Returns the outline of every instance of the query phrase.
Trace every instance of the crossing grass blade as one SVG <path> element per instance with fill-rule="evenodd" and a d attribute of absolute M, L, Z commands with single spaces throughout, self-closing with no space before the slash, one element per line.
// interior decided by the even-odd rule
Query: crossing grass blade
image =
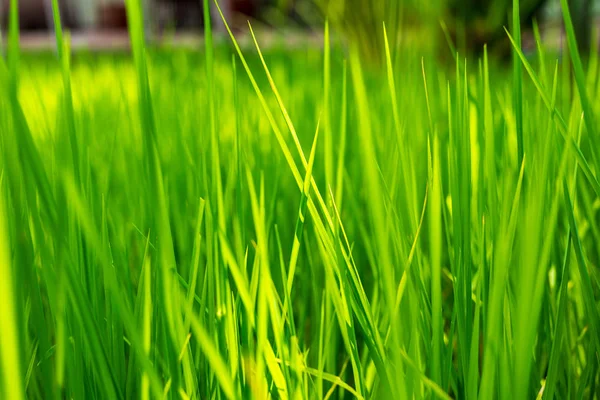
<path fill-rule="evenodd" d="M 215 0 L 215 4 L 222 18 L 228 33 L 237 52 L 255 91 L 272 129 L 280 146 L 290 169 L 299 188 L 303 187 L 302 178 L 296 164 L 270 109 L 252 73 L 236 39 L 229 26 L 217 1 Z M 307 166 L 307 162 L 290 119 L 284 107 L 278 94 L 277 93 L 279 107 L 284 115 L 298 151 L 305 167 Z M 320 206 L 323 211 L 327 208 L 313 178 L 311 183 Z M 309 209 L 311 213 L 317 212 L 311 199 L 309 202 Z M 334 226 L 329 217 L 327 219 L 329 226 Z M 254 43 L 258 46 L 255 36 L 253 35 Z M 273 89 L 275 83 L 270 79 Z M 260 60 L 265 68 L 264 59 Z M 329 215 L 325 212 L 326 217 Z"/>
<path fill-rule="evenodd" d="M 544 102 L 548 110 L 558 125 L 559 131 L 567 143 L 567 145 L 573 152 L 579 163 L 583 173 L 589 181 L 597 195 L 600 196 L 600 185 L 590 166 L 578 145 L 574 142 L 573 138 L 568 138 L 566 135 L 567 125 L 559 110 L 550 101 L 550 99 L 530 64 L 509 33 L 507 32 L 509 38 L 515 50 L 516 51 Z"/>
<path fill-rule="evenodd" d="M 546 52 L 541 37 L 537 20 L 534 20 L 533 25 L 533 29 L 537 52 L 540 71 L 540 76 L 542 84 L 547 87 L 549 84 L 547 71 L 546 64 Z"/>
<path fill-rule="evenodd" d="M 315 158 L 317 141 L 319 132 L 320 120 L 317 124 L 316 132 L 311 149 L 306 174 L 302 191 L 298 215 L 295 228 L 294 239 L 292 250 L 290 257 L 288 272 L 288 278 L 286 286 L 286 290 L 289 295 L 291 293 L 295 274 L 302 237 L 305 222 L 306 206 L 308 199 L 310 196 L 310 184 L 312 177 L 312 171 Z"/>
<path fill-rule="evenodd" d="M 561 0 L 561 6 L 565 29 L 571 61 L 573 66 L 573 71 L 575 80 L 579 94 L 579 98 L 583 109 L 586 126 L 591 142 L 597 145 L 597 128 L 594 110 L 588 96 L 585 76 L 581 59 L 579 52 L 572 20 L 568 4 L 566 0 Z"/>

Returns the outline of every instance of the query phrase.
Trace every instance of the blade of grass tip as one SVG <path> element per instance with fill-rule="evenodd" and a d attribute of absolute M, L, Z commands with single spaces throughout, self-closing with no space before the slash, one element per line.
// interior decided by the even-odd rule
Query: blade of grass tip
<path fill-rule="evenodd" d="M 302 179 L 285 141 L 263 96 L 244 57 L 234 36 L 229 27 L 217 2 L 214 2 L 219 12 L 235 48 L 256 93 L 266 114 L 272 129 L 281 148 L 299 188 L 303 187 Z M 333 248 L 330 239 L 323 226 L 323 222 L 311 198 L 308 198 L 308 209 L 315 218 L 314 221 L 322 240 L 325 240 L 330 248 Z M 334 229 L 333 222 L 317 186 L 314 177 L 310 180 L 320 207 L 330 230 Z M 259 366 L 257 370 L 261 370 L 264 366 L 262 357 L 258 357 Z M 300 147 L 299 152 L 302 158 L 304 156 Z M 307 166 L 305 160 L 303 159 L 304 166 Z M 263 324 L 258 324 L 259 329 Z M 261 351 L 257 349 L 257 355 Z M 259 344 L 258 348 L 262 347 Z M 259 335 L 259 338 L 263 336 Z"/>
<path fill-rule="evenodd" d="M 13 270 L 10 242 L 10 236 L 8 232 L 8 216 L 6 210 L 3 177 L 3 172 L 0 176 L 0 277 L 0 313 L 2 317 L 2 337 L 0 341 L 1 373 L 4 383 L 2 392 L 8 399 L 25 400 L 25 387 L 22 378 L 24 374 L 22 363 L 24 359 L 21 339 L 23 330 L 19 324 L 15 287 L 18 283 L 13 280 L 16 275 Z"/>
<path fill-rule="evenodd" d="M 405 160 L 408 158 L 405 150 L 406 146 L 399 142 L 401 134 L 401 128 L 400 119 L 398 111 L 399 110 L 398 106 L 393 66 L 392 61 L 387 32 L 385 23 L 383 23 L 383 30 L 387 72 L 388 88 L 389 88 L 394 126 L 395 130 L 395 136 L 394 136 L 397 148 L 400 150 L 400 159 Z M 408 168 L 402 168 L 402 171 L 405 182 L 408 182 L 408 175 L 409 171 Z M 410 200 L 410 195 L 406 197 Z M 409 205 L 409 209 L 411 209 L 410 204 Z"/>
<path fill-rule="evenodd" d="M 266 63 L 254 32 L 249 21 L 248 23 L 249 29 L 260 59 L 268 79 L 269 83 L 278 103 L 280 110 L 289 129 L 299 154 L 305 167 L 307 166 L 307 161 L 299 140 L 297 133 L 281 97 Z"/>
<path fill-rule="evenodd" d="M 545 51 L 543 43 L 541 37 L 538 24 L 537 19 L 533 19 L 533 29 L 536 46 L 538 57 L 538 61 L 540 70 L 541 80 L 545 87 L 549 85 L 547 72 L 546 68 L 545 55 Z"/>
<path fill-rule="evenodd" d="M 285 120 L 302 161 L 303 166 L 307 169 L 307 161 L 299 141 L 295 128 L 287 111 L 264 59 L 253 30 L 250 24 L 249 25 L 250 31 L 252 35 L 255 45 L 271 87 L 274 94 L 275 94 L 280 110 Z M 315 218 L 315 222 L 322 224 L 322 218 L 324 217 L 329 229 L 332 230 L 334 227 L 330 212 L 326 205 L 314 178 L 313 176 L 311 179 L 311 184 L 315 195 L 322 212 L 319 218 Z M 308 208 L 311 213 L 316 217 L 318 214 L 312 199 L 309 199 Z M 302 188 L 303 184 L 299 176 L 299 172 L 295 171 L 293 166 L 292 170 L 300 188 Z M 279 130 L 275 126 L 271 126 L 275 130 Z M 248 68 L 246 72 L 250 72 Z"/>
<path fill-rule="evenodd" d="M 227 22 L 217 0 L 215 0 L 215 4 L 238 55 L 256 93 L 278 142 L 288 165 L 299 188 L 303 188 L 303 181 L 297 166 L 279 128 L 269 107 L 252 73 L 236 39 Z M 314 176 L 311 182 L 320 207 L 325 217 L 330 229 L 333 229 L 333 222 L 327 208 L 322 196 L 317 188 Z M 298 141 L 297 146 L 305 168 L 307 163 Z M 316 213 L 316 209 L 311 199 L 308 205 L 309 210 Z"/>
<path fill-rule="evenodd" d="M 340 128 L 340 140 L 338 150 L 338 156 L 336 172 L 335 200 L 340 208 L 342 207 L 343 197 L 343 183 L 345 160 L 347 129 L 347 63 L 344 59 L 342 73 L 342 96 L 341 105 Z"/>
<path fill-rule="evenodd" d="M 317 123 L 316 132 L 313 141 L 309 158 L 309 161 L 304 182 L 296 224 L 293 245 L 291 253 L 288 271 L 287 292 L 291 294 L 300 247 L 302 240 L 302 236 L 304 228 L 307 201 L 310 196 L 310 184 L 312 176 L 312 172 L 316 151 L 316 147 L 318 140 L 320 120 Z"/>
<path fill-rule="evenodd" d="M 522 66 L 518 54 L 513 53 L 513 97 L 515 113 L 517 134 L 518 156 L 518 165 L 522 165 L 523 153 L 523 100 L 522 77 Z M 520 10 L 520 5 L 519 0 L 513 0 L 512 5 L 512 26 L 514 41 L 520 50 L 521 47 L 521 33 Z"/>
<path fill-rule="evenodd" d="M 250 22 L 248 22 L 249 29 L 262 64 L 271 87 L 272 91 L 276 98 L 281 112 L 293 139 L 295 145 L 304 167 L 307 168 L 307 161 L 294 126 L 272 77 L 269 69 L 265 61 L 261 50 Z M 314 177 L 311 177 L 311 183 L 315 194 L 330 228 L 333 228 L 333 223 L 330 215 L 317 186 Z"/>
<path fill-rule="evenodd" d="M 299 186 L 302 187 L 302 180 L 292 156 L 278 126 L 275 121 L 273 116 L 259 87 L 253 75 L 234 35 L 229 26 L 219 5 L 217 0 L 215 0 L 215 4 L 220 14 L 224 24 L 229 34 L 233 44 L 255 91 L 264 110 L 271 126 L 274 131 L 276 138 L 282 149 L 285 158 L 288 163 Z"/>
<path fill-rule="evenodd" d="M 561 4 L 564 23 L 573 70 L 577 86 L 584 115 L 585 122 L 589 137 L 595 148 L 598 148 L 597 141 L 597 128 L 594 110 L 588 96 L 585 75 L 578 48 L 573 25 L 568 4 L 566 0 L 561 0 Z"/>
<path fill-rule="evenodd" d="M 63 54 L 63 31 L 61 21 L 59 8 L 58 4 L 58 0 L 52 0 L 52 4 L 51 4 L 53 16 L 53 20 L 55 36 L 58 57 L 62 60 Z"/>
<path fill-rule="evenodd" d="M 325 169 L 326 185 L 333 184 L 333 173 L 334 163 L 332 141 L 332 134 L 330 112 L 330 98 L 331 76 L 331 63 L 330 36 L 329 21 L 325 20 L 324 39 L 324 66 L 323 64 L 324 74 L 323 103 L 324 153 L 324 165 Z"/>
<path fill-rule="evenodd" d="M 597 195 L 600 196 L 600 184 L 594 174 L 580 148 L 572 137 L 568 137 L 567 132 L 567 124 L 557 108 L 551 102 L 536 74 L 523 53 L 517 46 L 509 32 L 505 30 L 515 50 L 519 56 L 526 70 L 531 78 L 543 101 L 554 120 L 557 124 L 559 132 L 571 150 L 573 150 L 582 171 L 592 186 Z M 587 125 L 587 118 L 586 120 L 586 127 Z M 595 131 L 591 130 L 590 133 Z"/>
<path fill-rule="evenodd" d="M 440 19 L 440 25 L 442 30 L 448 46 L 454 61 L 456 61 L 457 56 L 457 52 L 456 47 L 451 37 L 448 29 L 446 24 L 444 20 Z"/>

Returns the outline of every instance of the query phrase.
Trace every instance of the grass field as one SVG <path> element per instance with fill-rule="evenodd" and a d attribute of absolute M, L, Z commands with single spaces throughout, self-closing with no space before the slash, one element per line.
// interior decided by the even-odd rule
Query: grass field
<path fill-rule="evenodd" d="M 57 54 L 22 54 L 19 50 L 15 6 L 12 10 L 7 55 L 0 63 L 0 194 L 0 399 L 75 399 L 398 398 L 522 399 L 533 398 L 598 398 L 600 339 L 599 292 L 600 234 L 599 133 L 600 89 L 598 52 L 583 61 L 576 49 L 569 14 L 564 14 L 571 51 L 559 60 L 539 43 L 536 54 L 527 58 L 519 50 L 519 29 L 510 31 L 515 63 L 506 64 L 485 53 L 447 60 L 405 45 L 399 50 L 385 49 L 387 65 L 371 66 L 354 49 L 331 44 L 326 27 L 324 49 L 286 49 L 275 46 L 260 53 L 260 36 L 254 49 L 212 45 L 209 27 L 204 50 L 145 49 L 138 1 L 127 0 L 133 54 L 70 54 L 68 37 L 57 24 Z"/>

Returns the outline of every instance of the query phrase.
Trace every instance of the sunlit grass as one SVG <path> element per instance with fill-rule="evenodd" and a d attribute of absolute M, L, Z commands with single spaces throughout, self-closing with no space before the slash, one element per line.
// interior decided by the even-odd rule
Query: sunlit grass
<path fill-rule="evenodd" d="M 596 398 L 600 344 L 598 263 L 600 254 L 597 114 L 600 107 L 597 51 L 584 58 L 575 49 L 569 14 L 565 14 L 571 57 L 559 60 L 538 41 L 538 54 L 529 59 L 521 51 L 518 12 L 507 35 L 515 51 L 512 65 L 483 50 L 482 55 L 455 55 L 450 66 L 433 53 L 406 45 L 392 49 L 383 23 L 380 32 L 385 61 L 380 70 L 368 64 L 353 45 L 340 48 L 333 29 L 326 25 L 323 49 L 261 48 L 261 36 L 248 27 L 255 48 L 242 50 L 230 31 L 231 46 L 213 46 L 209 29 L 202 50 L 147 48 L 138 0 L 127 0 L 133 55 L 74 53 L 58 22 L 58 2 L 54 1 L 58 53 L 28 54 L 19 52 L 16 6 L 12 8 L 7 58 L 0 62 L 1 111 L 0 216 L 0 322 L 1 398 L 19 399 L 222 398 Z"/>

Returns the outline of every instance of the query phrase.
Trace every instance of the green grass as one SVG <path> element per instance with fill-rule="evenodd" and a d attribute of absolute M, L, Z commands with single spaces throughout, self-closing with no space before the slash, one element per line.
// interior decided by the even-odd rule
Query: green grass
<path fill-rule="evenodd" d="M 334 29 L 326 25 L 323 49 L 261 48 L 261 34 L 249 28 L 253 46 L 241 49 L 231 31 L 231 45 L 214 45 L 209 27 L 203 50 L 146 48 L 139 1 L 127 0 L 133 53 L 94 54 L 82 51 L 71 54 L 69 35 L 61 30 L 57 4 L 54 0 L 57 53 L 30 54 L 19 51 L 16 1 L 12 2 L 7 57 L 0 62 L 0 273 L 0 399 L 68 399 L 413 398 L 519 399 L 524 398 L 596 398 L 600 376 L 599 243 L 600 197 L 597 118 L 600 90 L 598 54 L 593 52 L 585 59 L 578 53 L 566 1 L 562 2 L 570 51 L 560 60 L 539 41 L 532 58 L 521 52 L 518 12 L 507 36 L 515 51 L 512 65 L 490 55 L 448 55 L 452 65 L 403 41 L 401 49 L 392 49 L 383 23 L 380 31 L 386 60 L 381 70 L 365 62 L 356 46 L 340 47 Z"/>

